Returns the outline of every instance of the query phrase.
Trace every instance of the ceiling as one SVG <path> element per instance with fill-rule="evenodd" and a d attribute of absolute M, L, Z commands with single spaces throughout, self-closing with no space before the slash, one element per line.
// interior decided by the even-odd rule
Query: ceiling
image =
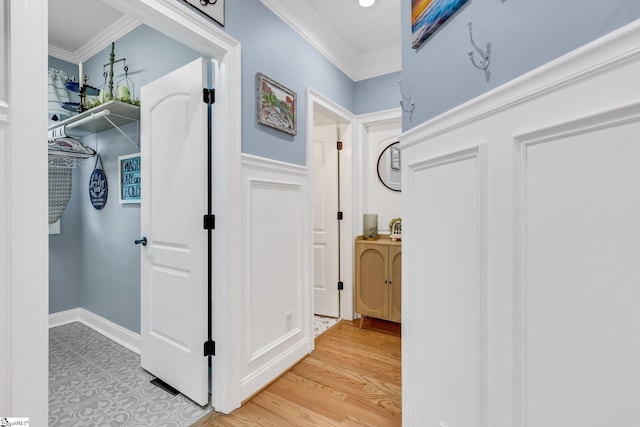
<path fill-rule="evenodd" d="M 361 8 L 356 0 L 259 0 L 300 34 L 354 81 L 361 80 L 401 70 L 400 41 L 400 0 L 379 0 L 369 8 Z M 141 23 L 108 6 L 103 0 L 49 0 L 49 54 L 73 63 L 84 61 L 108 46 L 111 42 L 129 32 Z"/>

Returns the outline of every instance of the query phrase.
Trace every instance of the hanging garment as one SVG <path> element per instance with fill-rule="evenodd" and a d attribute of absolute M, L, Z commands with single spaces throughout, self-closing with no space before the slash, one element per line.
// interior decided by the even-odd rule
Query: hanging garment
<path fill-rule="evenodd" d="M 96 151 L 84 145 L 79 141 L 71 137 L 66 136 L 61 138 L 53 139 L 48 141 L 48 153 L 50 157 L 82 158 L 80 159 L 92 157 L 96 155 Z"/>
<path fill-rule="evenodd" d="M 49 201 L 49 216 L 48 223 L 53 224 L 59 220 L 69 201 L 71 196 L 72 184 L 72 169 L 65 166 L 64 164 L 58 165 L 54 159 L 49 162 L 48 174 L 49 190 L 48 203 Z"/>

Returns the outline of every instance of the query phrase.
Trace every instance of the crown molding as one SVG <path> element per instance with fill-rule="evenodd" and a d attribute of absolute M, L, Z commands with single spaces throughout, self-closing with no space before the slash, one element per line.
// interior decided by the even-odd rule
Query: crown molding
<path fill-rule="evenodd" d="M 370 54 L 366 55 L 361 55 L 359 61 L 359 66 L 354 81 L 358 81 L 396 72 L 401 71 L 402 67 L 401 53 L 399 49 L 388 48 L 374 51 Z"/>
<path fill-rule="evenodd" d="M 306 40 L 324 56 L 351 79 L 358 81 L 401 70 L 400 51 L 396 52 L 392 49 L 386 49 L 371 55 L 361 55 L 346 44 L 343 40 L 336 36 L 335 32 L 317 12 L 304 2 L 298 2 L 294 11 L 286 0 L 260 0 L 264 5 Z M 313 23 L 312 27 L 306 23 Z"/>
<path fill-rule="evenodd" d="M 48 46 L 48 55 L 70 63 L 77 63 L 79 62 L 76 57 L 73 53 L 69 51 L 50 44 Z"/>
<path fill-rule="evenodd" d="M 106 47 L 112 42 L 119 39 L 143 23 L 137 19 L 125 15 L 110 26 L 105 29 L 78 49 L 75 53 L 79 60 L 79 62 L 83 62 L 94 56 Z"/>
<path fill-rule="evenodd" d="M 139 20 L 125 15 L 121 18 L 89 40 L 82 46 L 73 52 L 51 45 L 48 46 L 48 54 L 59 59 L 72 63 L 77 63 L 86 61 L 98 53 L 106 47 L 112 42 L 119 39 L 143 23 Z"/>

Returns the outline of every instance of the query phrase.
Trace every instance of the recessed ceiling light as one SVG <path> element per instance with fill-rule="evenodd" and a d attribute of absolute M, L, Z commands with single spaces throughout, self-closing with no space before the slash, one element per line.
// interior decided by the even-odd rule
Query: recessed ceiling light
<path fill-rule="evenodd" d="M 368 7 L 372 6 L 375 2 L 375 0 L 359 0 L 359 5 L 362 7 Z"/>

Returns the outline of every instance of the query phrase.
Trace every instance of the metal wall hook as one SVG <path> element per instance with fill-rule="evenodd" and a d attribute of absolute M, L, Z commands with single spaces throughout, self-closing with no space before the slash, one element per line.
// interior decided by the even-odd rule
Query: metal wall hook
<path fill-rule="evenodd" d="M 399 80 L 398 85 L 400 89 L 401 98 L 400 103 L 402 110 L 408 113 L 409 113 L 409 121 L 411 121 L 413 112 L 415 107 L 415 104 L 412 98 L 413 97 L 407 97 L 402 91 L 402 82 L 403 81 Z M 405 106 L 405 102 L 409 103 L 409 107 Z"/>
<path fill-rule="evenodd" d="M 482 49 L 474 42 L 472 34 L 472 24 L 470 21 L 468 24 L 469 34 L 470 40 L 472 45 L 476 52 L 480 55 L 481 59 L 478 61 L 476 61 L 473 50 L 468 53 L 473 66 L 481 70 L 487 70 L 489 66 L 490 61 L 491 47 L 491 43 L 487 43 L 486 51 Z"/>

